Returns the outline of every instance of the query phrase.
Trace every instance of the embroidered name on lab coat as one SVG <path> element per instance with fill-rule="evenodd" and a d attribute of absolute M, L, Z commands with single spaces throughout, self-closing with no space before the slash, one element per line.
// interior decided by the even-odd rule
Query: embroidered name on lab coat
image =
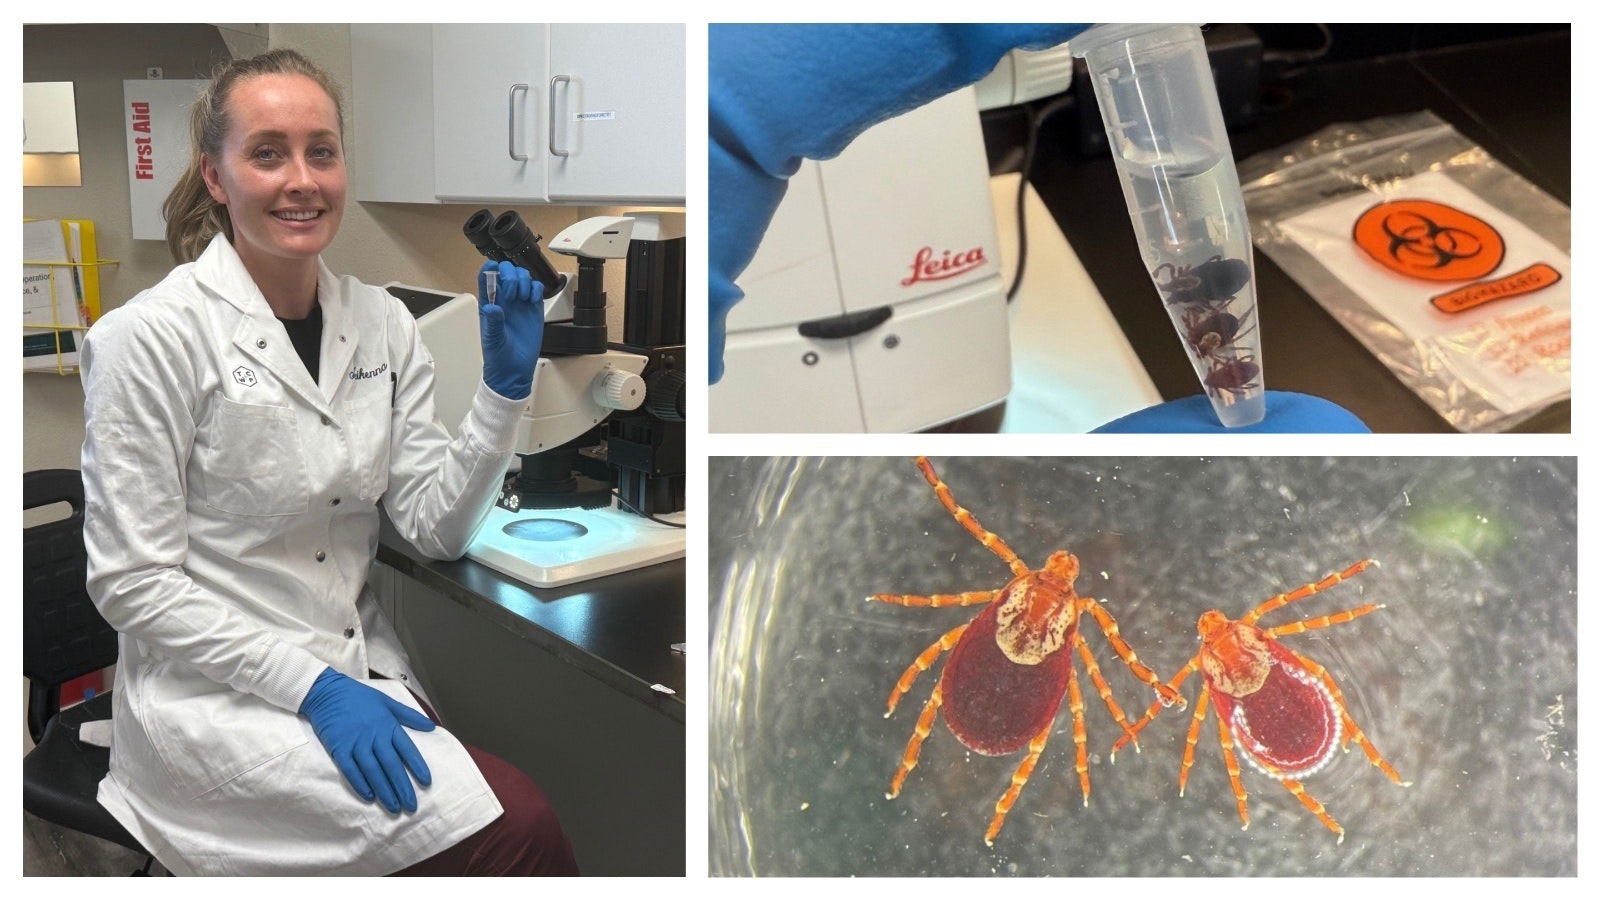
<path fill-rule="evenodd" d="M 359 367 L 353 368 L 347 377 L 351 380 L 361 380 L 376 377 L 386 372 L 388 369 L 387 363 L 383 363 L 374 369 L 363 369 Z"/>

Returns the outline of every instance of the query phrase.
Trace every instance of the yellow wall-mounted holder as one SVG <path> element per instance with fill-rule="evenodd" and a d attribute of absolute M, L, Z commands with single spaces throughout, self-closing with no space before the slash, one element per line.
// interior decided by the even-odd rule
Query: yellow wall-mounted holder
<path fill-rule="evenodd" d="M 74 374 L 78 371 L 77 354 L 81 336 L 100 315 L 99 268 L 118 261 L 97 258 L 93 222 L 86 220 L 25 220 L 23 275 L 23 371 Z M 58 249 L 60 258 L 26 258 L 47 247 L 49 251 L 41 256 L 55 256 Z M 59 244 L 50 226 L 52 222 L 60 228 Z"/>

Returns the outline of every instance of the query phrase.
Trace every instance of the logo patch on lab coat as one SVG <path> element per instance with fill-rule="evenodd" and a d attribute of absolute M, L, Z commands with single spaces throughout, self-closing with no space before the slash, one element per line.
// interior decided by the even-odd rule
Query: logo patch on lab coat
<path fill-rule="evenodd" d="M 247 387 L 257 384 L 257 378 L 254 372 L 250 368 L 243 366 L 239 366 L 233 372 L 233 377 L 236 382 Z"/>

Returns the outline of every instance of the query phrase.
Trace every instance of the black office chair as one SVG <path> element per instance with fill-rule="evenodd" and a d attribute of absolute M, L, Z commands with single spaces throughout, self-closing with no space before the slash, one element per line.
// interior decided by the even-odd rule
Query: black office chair
<path fill-rule="evenodd" d="M 24 673 L 29 683 L 27 722 L 35 747 L 24 759 L 24 810 L 46 821 L 117 843 L 147 856 L 144 868 L 133 875 L 148 875 L 154 859 L 96 800 L 97 787 L 110 766 L 108 749 L 80 742 L 78 729 L 85 722 L 112 718 L 112 696 L 109 691 L 63 711 L 59 702 L 63 684 L 116 663 L 118 654 L 117 634 L 100 615 L 86 592 L 86 557 L 83 538 L 84 502 L 80 471 L 57 469 L 24 473 L 24 511 L 63 502 L 71 505 L 71 516 L 24 529 Z"/>

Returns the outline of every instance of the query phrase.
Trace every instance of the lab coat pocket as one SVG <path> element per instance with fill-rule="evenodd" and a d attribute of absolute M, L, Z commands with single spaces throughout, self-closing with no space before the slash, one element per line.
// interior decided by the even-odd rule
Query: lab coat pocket
<path fill-rule="evenodd" d="M 293 409 L 243 403 L 219 397 L 211 417 L 197 429 L 194 451 L 197 489 L 207 504 L 222 511 L 241 515 L 274 516 L 302 513 L 309 507 L 309 489 L 307 467 Z"/>
<path fill-rule="evenodd" d="M 390 457 L 391 416 L 393 409 L 391 396 L 386 392 L 369 391 L 364 398 L 345 401 L 345 421 L 348 427 L 354 466 L 360 477 L 360 497 L 364 500 L 377 501 L 387 489 Z"/>
<path fill-rule="evenodd" d="M 293 713 L 270 704 L 266 700 L 210 680 L 192 670 L 164 661 L 147 672 L 143 680 L 142 713 L 151 742 L 176 786 L 187 797 L 196 798 L 274 758 L 306 744 L 312 735 L 309 724 Z"/>

